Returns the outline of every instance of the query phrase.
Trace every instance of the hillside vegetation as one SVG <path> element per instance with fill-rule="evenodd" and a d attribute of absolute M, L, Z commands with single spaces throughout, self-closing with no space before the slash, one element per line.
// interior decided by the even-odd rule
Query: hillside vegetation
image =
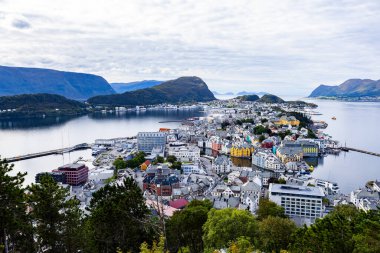
<path fill-rule="evenodd" d="M 70 115 L 81 114 L 86 111 L 85 106 L 83 103 L 73 100 L 71 100 L 59 95 L 49 94 L 25 94 L 21 95 L 9 96 L 4 96 L 0 97 L 0 118 L 8 118 L 27 117 L 31 117 L 45 115 L 54 115 L 59 114 Z"/>
<path fill-rule="evenodd" d="M 136 106 L 151 105 L 165 103 L 170 103 L 201 102 L 211 101 L 216 99 L 213 94 L 208 88 L 207 84 L 203 80 L 198 77 L 180 77 L 178 79 L 167 81 L 159 85 L 149 88 L 118 94 L 102 96 L 97 96 L 89 99 L 88 102 L 94 105 L 121 106 Z"/>

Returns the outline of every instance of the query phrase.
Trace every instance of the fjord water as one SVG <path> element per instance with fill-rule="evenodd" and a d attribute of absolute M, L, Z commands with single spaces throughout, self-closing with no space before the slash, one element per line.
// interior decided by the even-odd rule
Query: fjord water
<path fill-rule="evenodd" d="M 350 102 L 319 100 L 309 100 L 319 105 L 317 110 L 323 115 L 313 116 L 313 119 L 322 120 L 326 121 L 329 125 L 325 132 L 332 136 L 334 140 L 338 140 L 340 145 L 360 149 L 377 153 L 380 153 L 380 140 L 379 135 L 380 113 L 380 103 L 368 102 Z M 359 188 L 363 188 L 366 182 L 372 180 L 380 179 L 380 157 L 350 151 L 350 152 L 342 152 L 337 156 L 332 155 L 319 159 L 319 163 L 313 174 L 315 177 L 333 181 L 338 183 L 343 193 L 348 193 L 353 190 Z M 336 116 L 336 120 L 331 119 Z"/>
<path fill-rule="evenodd" d="M 179 122 L 174 122 L 158 123 L 164 121 L 170 121 L 205 115 L 198 110 L 169 110 L 167 111 L 154 111 L 128 112 L 120 114 L 102 114 L 88 115 L 74 118 L 64 117 L 32 120 L 28 119 L 22 120 L 8 120 L 0 122 L 0 153 L 3 158 L 50 150 L 65 147 L 73 146 L 80 143 L 94 143 L 95 139 L 135 136 L 140 131 L 158 131 L 160 127 L 174 128 L 178 127 Z M 91 150 L 73 152 L 69 154 L 61 155 L 54 155 L 16 162 L 15 165 L 15 171 L 27 172 L 26 184 L 32 183 L 37 173 L 51 170 L 82 157 L 86 160 L 91 158 Z"/>
<path fill-rule="evenodd" d="M 147 111 L 139 114 L 129 113 L 118 115 L 96 115 L 73 118 L 64 117 L 51 119 L 4 121 L 0 122 L 0 153 L 2 157 L 7 157 L 70 146 L 84 142 L 91 143 L 96 139 L 132 136 L 141 131 L 156 131 L 161 127 L 177 127 L 178 123 L 174 122 L 168 123 L 158 123 L 161 121 L 176 120 L 205 115 L 200 111 Z M 321 100 L 308 100 L 319 105 L 317 111 L 323 114 L 312 118 L 326 121 L 329 125 L 325 131 L 341 144 L 374 152 L 380 153 L 379 125 L 380 121 L 380 103 L 370 103 L 344 102 Z M 369 180 L 380 179 L 380 157 L 353 152 L 342 153 L 338 156 L 331 155 L 319 159 L 318 164 L 313 173 L 315 177 L 337 182 L 343 193 L 348 193 L 354 189 L 361 187 Z M 81 156 L 86 159 L 91 157 L 90 150 L 74 152 L 70 154 L 43 157 L 14 163 L 16 170 L 29 172 L 25 183 L 33 183 L 36 172 L 49 171 L 65 163 L 72 162 Z M 295 98 L 284 98 L 289 101 Z M 334 115 L 337 120 L 331 120 Z"/>

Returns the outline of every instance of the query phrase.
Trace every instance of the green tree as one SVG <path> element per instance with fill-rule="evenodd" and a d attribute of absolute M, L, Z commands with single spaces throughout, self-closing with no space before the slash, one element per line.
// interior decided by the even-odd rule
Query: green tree
<path fill-rule="evenodd" d="M 0 160 L 0 250 L 2 247 L 6 253 L 11 245 L 15 250 L 19 250 L 21 252 L 33 252 L 33 240 L 31 231 L 32 227 L 29 218 L 26 213 L 25 195 L 24 192 L 23 184 L 26 173 L 22 173 L 18 172 L 14 177 L 10 175 L 13 169 L 13 165 L 9 164 L 4 160 Z"/>
<path fill-rule="evenodd" d="M 264 135 L 260 135 L 259 140 L 259 142 L 263 142 L 265 140 L 265 136 Z"/>
<path fill-rule="evenodd" d="M 232 242 L 229 247 L 227 252 L 230 253 L 252 253 L 254 249 L 253 245 L 252 244 L 248 238 L 242 236 L 242 237 L 237 238 L 237 240 Z"/>
<path fill-rule="evenodd" d="M 127 166 L 126 160 L 125 162 L 124 159 L 120 157 L 116 159 L 115 160 L 113 163 L 114 167 L 115 165 L 116 170 L 125 169 Z"/>
<path fill-rule="evenodd" d="M 261 135 L 265 133 L 269 133 L 270 130 L 267 128 L 261 125 L 259 125 L 255 127 L 254 130 L 254 134 L 259 135 Z"/>
<path fill-rule="evenodd" d="M 259 220 L 262 220 L 268 217 L 268 216 L 279 217 L 286 217 L 285 214 L 284 208 L 271 201 L 267 199 L 262 198 L 259 202 L 259 206 L 257 211 L 257 215 Z"/>
<path fill-rule="evenodd" d="M 182 163 L 178 161 L 176 161 L 172 163 L 171 168 L 174 169 L 180 170 L 182 165 Z"/>
<path fill-rule="evenodd" d="M 75 198 L 68 199 L 69 195 L 68 190 L 61 187 L 55 182 L 51 176 L 46 175 L 41 178 L 41 182 L 38 184 L 32 184 L 28 189 L 29 193 L 27 197 L 28 204 L 30 208 L 30 214 L 35 226 L 35 236 L 38 249 L 47 252 L 77 252 L 80 248 L 80 242 L 77 237 L 80 233 L 82 211 L 79 210 L 79 201 Z"/>
<path fill-rule="evenodd" d="M 169 155 L 167 158 L 167 162 L 171 163 L 175 163 L 173 162 L 177 161 L 177 158 L 173 155 Z"/>
<path fill-rule="evenodd" d="M 208 214 L 208 218 L 206 222 L 203 227 L 204 234 L 203 235 L 203 240 L 206 248 L 213 249 L 217 248 L 218 249 L 227 247 L 230 242 L 234 241 L 238 238 L 242 236 L 246 237 L 252 244 L 256 238 L 257 232 L 257 222 L 254 217 L 249 211 L 244 210 L 240 210 L 229 208 L 224 209 L 220 210 L 211 209 Z"/>
<path fill-rule="evenodd" d="M 150 217 L 148 216 L 149 212 L 142 194 L 142 192 L 133 179 L 128 178 L 124 180 L 123 185 L 107 185 L 94 193 L 88 210 L 91 213 L 87 220 L 88 224 L 87 235 L 89 245 L 93 247 L 91 252 L 110 252 L 114 253 L 119 248 L 124 252 L 138 252 L 140 244 L 145 241 L 149 242 L 152 238 L 151 232 L 152 230 Z"/>
<path fill-rule="evenodd" d="M 149 243 L 144 242 L 141 244 L 140 249 L 140 253 L 169 253 L 169 251 L 166 251 L 165 248 L 165 238 L 162 236 L 160 236 L 158 244 L 156 241 L 153 241 L 152 247 L 150 248 L 148 244 Z"/>
<path fill-rule="evenodd" d="M 259 241 L 260 249 L 266 252 L 279 252 L 283 250 L 287 249 L 291 241 L 291 234 L 296 230 L 296 226 L 294 222 L 287 218 L 269 216 L 262 220 L 259 224 Z"/>
<path fill-rule="evenodd" d="M 157 156 L 156 158 L 156 162 L 159 163 L 164 163 L 165 161 L 164 157 L 160 156 Z"/>
<path fill-rule="evenodd" d="M 366 213 L 361 213 L 359 220 L 355 225 L 355 234 L 353 237 L 354 245 L 354 253 L 373 253 L 380 252 L 380 232 L 379 234 L 380 228 L 380 213 L 378 209 L 377 211 L 373 211 Z"/>
<path fill-rule="evenodd" d="M 180 249 L 184 247 L 188 247 L 191 253 L 203 252 L 203 246 L 202 235 L 203 233 L 202 228 L 207 219 L 209 210 L 212 208 L 212 204 L 209 200 L 201 201 L 197 200 L 193 200 L 186 208 L 180 211 L 175 212 L 173 216 L 168 220 L 167 225 L 167 230 L 168 243 L 170 251 L 173 252 L 181 251 Z"/>
<path fill-rule="evenodd" d="M 339 206 L 322 219 L 317 219 L 315 223 L 309 227 L 302 227 L 295 232 L 293 236 L 294 241 L 290 248 L 292 252 L 305 252 L 310 251 L 314 253 L 331 252 L 343 253 L 346 252 L 353 252 L 354 248 L 354 241 L 353 236 L 355 232 L 355 224 L 360 223 L 359 216 L 360 212 L 353 206 Z"/>

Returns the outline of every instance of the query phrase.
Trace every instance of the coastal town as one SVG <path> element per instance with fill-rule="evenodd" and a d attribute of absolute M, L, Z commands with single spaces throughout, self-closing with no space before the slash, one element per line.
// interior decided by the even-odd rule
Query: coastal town
<path fill-rule="evenodd" d="M 70 195 L 80 200 L 82 210 L 86 211 L 94 193 L 107 184 L 123 184 L 125 178 L 133 178 L 142 190 L 148 206 L 159 215 L 169 217 L 176 211 L 182 209 L 193 200 L 210 200 L 215 209 L 232 208 L 248 210 L 255 215 L 261 199 L 268 199 L 283 207 L 287 215 L 299 225 L 306 224 L 313 224 L 317 218 L 325 217 L 336 205 L 352 203 L 359 209 L 366 211 L 377 209 L 380 203 L 380 182 L 376 181 L 369 182 L 361 189 L 354 190 L 349 195 L 341 194 L 338 183 L 316 178 L 311 175 L 321 156 L 333 155 L 341 152 L 339 144 L 323 131 L 328 125 L 324 122 L 311 120 L 311 116 L 316 114 L 315 105 L 299 101 L 288 103 L 259 103 L 234 99 L 229 99 L 183 106 L 165 105 L 150 107 L 138 107 L 134 109 L 137 113 L 149 110 L 203 110 L 206 116 L 190 118 L 178 123 L 178 128 L 166 128 L 154 129 L 150 132 L 140 132 L 135 136 L 111 139 L 97 139 L 91 146 L 93 158 L 90 165 L 81 162 L 81 159 L 74 163 L 62 166 L 48 173 L 58 182 L 70 190 Z M 124 106 L 105 110 L 102 113 L 121 113 L 127 110 Z M 35 177 L 38 182 L 45 173 L 40 173 Z"/>

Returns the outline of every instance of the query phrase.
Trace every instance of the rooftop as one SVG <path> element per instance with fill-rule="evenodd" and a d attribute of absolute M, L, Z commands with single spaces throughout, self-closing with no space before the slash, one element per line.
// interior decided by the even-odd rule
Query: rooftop
<path fill-rule="evenodd" d="M 322 189 L 319 187 L 305 186 L 289 185 L 279 184 L 275 184 L 271 183 L 269 187 L 269 192 L 274 193 L 292 194 L 297 195 L 301 195 L 314 196 L 323 197 L 325 196 Z"/>

